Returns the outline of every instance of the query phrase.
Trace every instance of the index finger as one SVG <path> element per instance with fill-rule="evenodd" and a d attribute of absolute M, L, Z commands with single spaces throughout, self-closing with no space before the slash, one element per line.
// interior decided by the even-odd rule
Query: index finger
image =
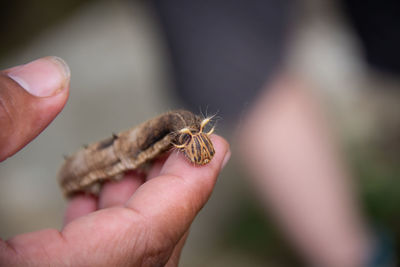
<path fill-rule="evenodd" d="M 177 234 L 177 236 L 168 236 L 173 240 L 179 240 L 180 236 L 186 231 L 197 214 L 204 205 L 210 196 L 216 181 L 217 177 L 223 166 L 230 157 L 229 145 L 223 138 L 212 134 L 211 139 L 214 145 L 216 152 L 213 159 L 206 165 L 200 166 L 194 165 L 187 160 L 182 153 L 172 153 L 165 163 L 161 171 L 159 176 L 148 181 L 140 187 L 126 204 L 126 207 L 134 210 L 146 218 L 152 229 L 159 233 L 170 234 Z"/>

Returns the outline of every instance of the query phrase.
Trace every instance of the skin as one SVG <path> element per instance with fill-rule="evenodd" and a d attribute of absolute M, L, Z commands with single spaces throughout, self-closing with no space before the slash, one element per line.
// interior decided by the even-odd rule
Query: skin
<path fill-rule="evenodd" d="M 229 144 L 223 138 L 212 134 L 211 139 L 214 144 L 216 153 L 213 159 L 209 164 L 199 167 L 194 166 L 180 153 L 172 153 L 154 164 L 146 178 L 133 172 L 129 173 L 120 181 L 105 184 L 98 198 L 87 195 L 78 195 L 70 199 L 65 213 L 64 226 L 60 231 L 55 229 L 46 229 L 36 232 L 18 235 L 8 240 L 0 240 L 0 265 L 9 266 L 162 266 L 177 266 L 180 254 L 188 233 L 190 225 L 210 196 L 219 173 L 230 157 Z M 62 109 L 67 100 L 69 88 L 69 71 L 65 64 L 53 58 L 43 58 L 28 64 L 0 72 L 0 128 L 5 130 L 0 132 L 0 161 L 4 160 L 15 153 L 37 136 L 55 117 Z M 29 82 L 35 83 L 28 93 L 21 85 L 25 84 L 15 77 L 22 72 Z M 35 95 L 46 94 L 41 96 L 32 95 L 32 91 Z"/>
<path fill-rule="evenodd" d="M 332 134 L 328 119 L 322 115 L 324 110 L 315 96 L 308 90 L 311 86 L 300 78 L 295 76 L 286 75 L 278 77 L 258 99 L 250 111 L 238 134 L 238 139 L 242 160 L 246 165 L 262 202 L 273 212 L 279 224 L 287 237 L 302 255 L 309 266 L 344 267 L 366 266 L 371 250 L 371 241 L 368 228 L 360 211 L 350 177 L 350 173 L 345 163 L 337 141 Z"/>

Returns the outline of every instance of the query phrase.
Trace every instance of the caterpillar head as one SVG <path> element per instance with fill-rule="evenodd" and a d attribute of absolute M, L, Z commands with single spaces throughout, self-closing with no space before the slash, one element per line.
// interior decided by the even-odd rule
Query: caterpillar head
<path fill-rule="evenodd" d="M 214 126 L 210 131 L 206 133 L 203 132 L 204 127 L 210 120 L 210 118 L 206 118 L 201 122 L 200 131 L 193 130 L 187 127 L 182 129 L 178 132 L 177 139 L 178 144 L 174 144 L 174 146 L 182 151 L 187 158 L 193 163 L 200 165 L 204 165 L 210 162 L 214 155 L 215 151 L 212 143 L 209 137 L 214 131 Z"/>

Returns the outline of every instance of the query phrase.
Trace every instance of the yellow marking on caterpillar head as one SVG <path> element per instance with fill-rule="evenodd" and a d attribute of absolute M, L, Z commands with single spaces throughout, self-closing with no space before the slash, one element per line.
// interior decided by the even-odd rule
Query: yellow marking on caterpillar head
<path fill-rule="evenodd" d="M 200 132 L 203 132 L 205 126 L 210 122 L 213 117 L 212 115 L 212 117 L 208 117 L 202 120 L 200 127 Z M 208 136 L 212 134 L 214 131 L 215 130 L 215 126 L 213 127 L 212 127 L 210 131 L 206 133 Z"/>

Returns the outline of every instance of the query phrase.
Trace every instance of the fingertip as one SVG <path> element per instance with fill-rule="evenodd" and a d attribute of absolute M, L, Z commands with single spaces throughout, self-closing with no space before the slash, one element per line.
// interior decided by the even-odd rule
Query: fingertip
<path fill-rule="evenodd" d="M 65 225 L 78 218 L 88 214 L 96 210 L 97 210 L 97 199 L 95 196 L 87 194 L 78 194 L 69 199 L 65 213 L 64 220 L 64 225 Z"/>
<path fill-rule="evenodd" d="M 215 154 L 212 160 L 208 164 L 200 166 L 192 164 L 181 152 L 171 153 L 164 164 L 158 176 L 148 181 L 138 190 L 140 194 L 137 194 L 126 203 L 127 207 L 131 207 L 135 206 L 141 209 L 158 205 L 158 209 L 160 212 L 165 205 L 169 206 L 168 203 L 161 204 L 167 199 L 172 203 L 177 200 L 177 203 L 193 203 L 195 210 L 199 210 L 205 203 L 208 199 L 212 191 L 224 161 L 229 155 L 229 144 L 224 138 L 215 135 L 211 137 L 215 150 Z M 157 210 L 147 210 L 152 214 Z"/>
<path fill-rule="evenodd" d="M 187 189 L 185 190 L 194 192 L 198 207 L 203 206 L 211 194 L 219 174 L 223 167 L 223 164 L 226 163 L 230 156 L 230 151 L 228 142 L 223 138 L 217 135 L 213 134 L 211 138 L 215 151 L 214 157 L 212 159 L 207 165 L 197 165 L 191 162 L 181 153 L 177 151 L 169 156 L 160 172 L 160 177 L 166 176 L 171 177 L 178 177 Z M 170 186 L 173 184 L 172 181 Z"/>
<path fill-rule="evenodd" d="M 46 97 L 55 95 L 68 87 L 70 79 L 70 70 L 66 62 L 61 58 L 53 56 L 40 58 L 26 64 L 15 67 L 5 71 L 6 74 L 30 94 L 37 97 Z"/>
<path fill-rule="evenodd" d="M 101 209 L 117 206 L 123 205 L 143 183 L 145 179 L 142 175 L 136 172 L 130 172 L 126 174 L 121 180 L 117 181 L 111 181 L 107 182 L 103 185 L 99 195 L 99 199 L 98 208 Z"/>
<path fill-rule="evenodd" d="M 163 155 L 155 160 L 152 164 L 147 176 L 146 180 L 150 180 L 158 176 L 159 176 L 164 164 L 168 157 L 171 153 L 170 153 Z"/>
<path fill-rule="evenodd" d="M 197 165 L 192 163 L 181 153 L 171 153 L 170 157 L 168 158 L 160 172 L 160 175 L 168 174 L 183 177 L 190 177 L 198 175 L 205 176 L 212 178 L 216 178 L 218 173 L 228 161 L 230 157 L 230 148 L 229 144 L 225 139 L 220 136 L 214 134 L 210 137 L 213 144 L 215 151 L 215 155 L 209 163 L 205 165 Z"/>
<path fill-rule="evenodd" d="M 214 134 L 210 137 L 214 145 L 216 151 L 220 151 L 219 152 L 222 157 L 221 169 L 223 169 L 228 162 L 231 156 L 230 144 L 227 141 L 227 140 L 220 136 Z"/>

